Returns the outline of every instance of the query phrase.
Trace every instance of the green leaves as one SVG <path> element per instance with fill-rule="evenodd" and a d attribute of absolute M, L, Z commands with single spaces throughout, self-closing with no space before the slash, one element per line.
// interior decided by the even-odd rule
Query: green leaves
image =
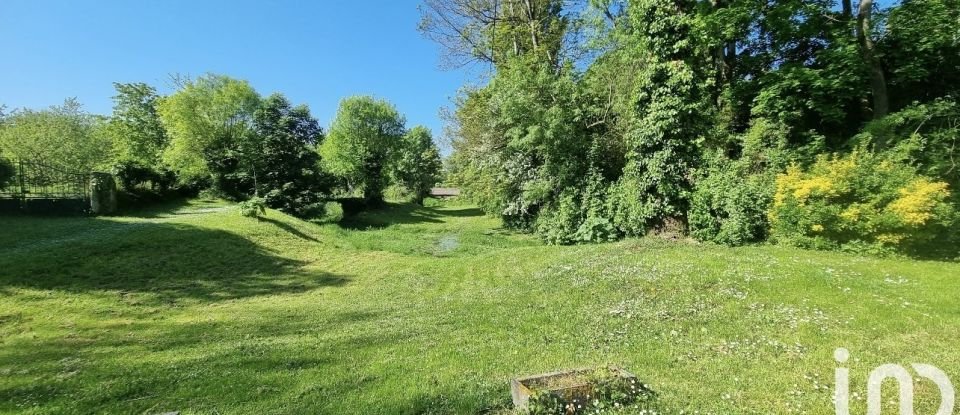
<path fill-rule="evenodd" d="M 223 75 L 207 74 L 195 80 L 186 82 L 179 91 L 161 100 L 158 107 L 161 122 L 171 137 L 170 142 L 163 155 L 163 161 L 186 177 L 222 176 L 232 171 L 230 160 L 242 160 L 246 157 L 241 149 L 250 149 L 253 115 L 259 104 L 260 97 L 248 82 L 234 79 Z"/>
<path fill-rule="evenodd" d="M 393 174 L 395 181 L 403 186 L 413 195 L 415 202 L 422 204 L 424 198 L 428 195 L 430 190 L 440 179 L 440 174 L 442 167 L 439 151 L 433 141 L 430 130 L 422 126 L 417 126 L 406 133 L 396 153 L 393 168 Z"/>
<path fill-rule="evenodd" d="M 324 164 L 333 173 L 346 179 L 351 186 L 361 189 L 369 202 L 382 202 L 384 190 L 388 183 L 388 169 L 395 151 L 400 147 L 402 138 L 405 132 L 405 120 L 391 103 L 368 96 L 357 96 L 342 100 L 328 137 L 321 147 Z"/>
<path fill-rule="evenodd" d="M 24 109 L 5 117 L 3 126 L 0 130 L 0 150 L 7 158 L 31 160 L 70 172 L 89 172 L 99 168 L 107 169 L 111 156 L 111 141 L 107 132 L 104 118 L 87 113 L 75 99 L 67 99 L 62 106 L 55 106 L 39 111 Z"/>

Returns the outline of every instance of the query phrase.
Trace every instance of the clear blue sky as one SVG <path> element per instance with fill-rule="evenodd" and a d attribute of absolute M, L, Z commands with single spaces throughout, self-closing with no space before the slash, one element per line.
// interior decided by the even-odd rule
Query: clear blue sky
<path fill-rule="evenodd" d="M 341 97 L 365 93 L 392 101 L 407 117 L 409 126 L 423 124 L 434 130 L 435 138 L 441 134 L 438 111 L 470 76 L 462 71 L 444 71 L 437 68 L 439 48 L 417 32 L 419 0 L 346 1 L 342 0 L 261 1 L 241 0 L 83 0 L 0 0 L 0 37 L 4 45 L 0 66 L 0 103 L 10 108 L 40 108 L 61 103 L 65 97 L 77 97 L 91 113 L 109 114 L 112 108 L 113 82 L 145 82 L 168 94 L 168 73 L 198 75 L 209 71 L 248 80 L 263 95 L 280 91 L 295 103 L 306 103 L 324 127 L 330 124 Z"/>

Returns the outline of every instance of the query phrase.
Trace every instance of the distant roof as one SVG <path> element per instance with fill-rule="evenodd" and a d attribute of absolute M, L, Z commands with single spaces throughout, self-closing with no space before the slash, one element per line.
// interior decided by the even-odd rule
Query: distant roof
<path fill-rule="evenodd" d="M 451 197 L 460 195 L 460 189 L 456 188 L 450 188 L 439 187 L 435 188 L 432 188 L 430 192 L 430 196 L 441 197 Z"/>

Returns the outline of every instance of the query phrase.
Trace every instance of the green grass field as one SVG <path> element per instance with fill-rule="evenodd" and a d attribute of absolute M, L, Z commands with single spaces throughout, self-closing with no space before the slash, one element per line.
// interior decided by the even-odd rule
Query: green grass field
<path fill-rule="evenodd" d="M 831 414 L 835 348 L 849 348 L 854 413 L 865 413 L 865 386 L 867 374 L 879 364 L 925 362 L 941 367 L 960 387 L 960 268 L 959 264 L 871 258 L 770 246 L 733 248 L 649 239 L 570 247 L 544 246 L 535 238 L 506 231 L 474 207 L 450 205 L 422 209 L 403 205 L 354 217 L 340 224 L 314 224 L 271 211 L 264 220 L 245 219 L 223 203 L 196 201 L 123 218 L 0 218 L 0 412 L 32 414 L 73 413 L 150 414 L 178 411 L 182 414 L 392 414 L 509 413 L 509 381 L 512 377 L 562 369 L 615 363 L 637 374 L 659 394 L 663 412 L 713 414 L 766 413 Z M 917 412 L 933 414 L 939 401 L 932 383 L 918 380 Z M 883 397 L 891 414 L 892 383 Z"/>

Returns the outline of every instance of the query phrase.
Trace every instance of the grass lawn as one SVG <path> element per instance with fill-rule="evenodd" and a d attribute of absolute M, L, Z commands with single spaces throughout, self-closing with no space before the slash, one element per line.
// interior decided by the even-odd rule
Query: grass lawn
<path fill-rule="evenodd" d="M 217 203 L 192 202 L 127 217 L 105 218 L 0 218 L 0 413 L 129 413 L 234 414 L 238 413 L 371 414 L 508 413 L 510 405 L 508 380 L 516 376 L 613 363 L 636 373 L 658 393 L 665 413 L 780 413 L 832 414 L 833 350 L 849 348 L 854 413 L 865 413 L 866 376 L 882 363 L 930 363 L 946 371 L 960 387 L 960 264 L 870 258 L 769 246 L 734 248 L 648 239 L 572 247 L 544 246 L 532 237 L 504 231 L 473 207 L 449 205 L 424 209 L 397 205 L 334 225 L 305 222 L 272 211 L 261 221 L 240 217 L 234 209 Z M 917 413 L 933 414 L 940 401 L 932 383 L 918 380 Z M 885 390 L 885 401 L 896 399 L 892 382 Z"/>

